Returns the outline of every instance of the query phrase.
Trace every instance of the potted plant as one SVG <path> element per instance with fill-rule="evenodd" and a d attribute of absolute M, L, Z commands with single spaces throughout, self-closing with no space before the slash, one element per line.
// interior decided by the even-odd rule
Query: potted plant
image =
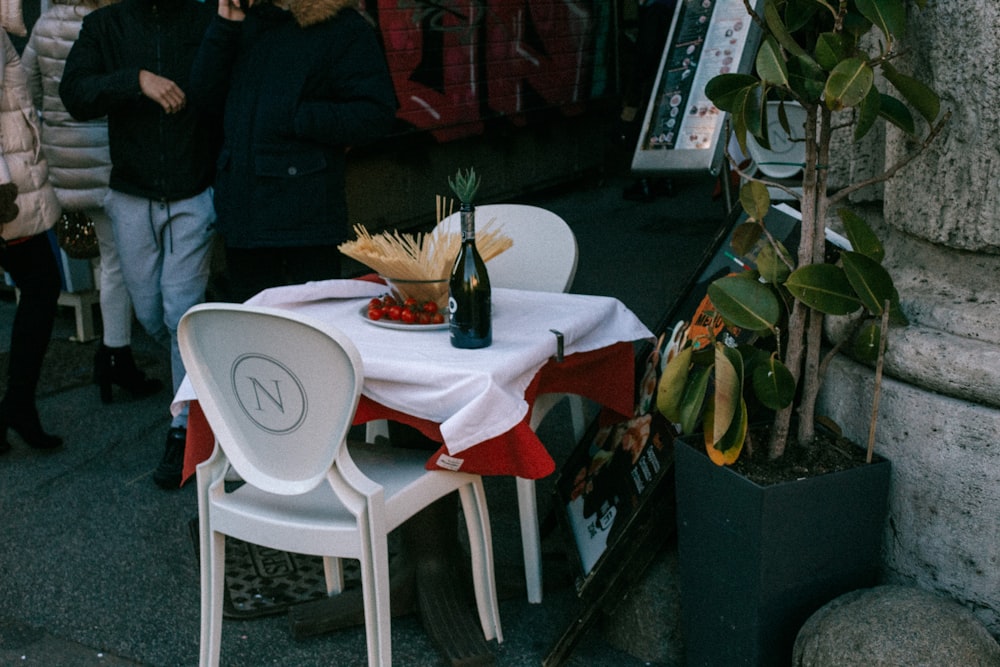
<path fill-rule="evenodd" d="M 882 348 L 887 320 L 905 323 L 893 281 L 881 264 L 883 249 L 871 226 L 847 207 L 835 210 L 851 247 L 828 259 L 825 231 L 836 207 L 861 188 L 892 178 L 931 142 L 945 122 L 936 93 L 895 67 L 908 7 L 925 5 L 925 0 L 760 0 L 743 2 L 762 34 L 752 74 L 721 74 L 708 82 L 705 92 L 718 108 L 728 113 L 731 131 L 745 153 L 749 135 L 768 148 L 769 115 L 775 108 L 785 133 L 791 135 L 783 105 L 795 102 L 805 111 L 805 160 L 797 190 L 741 172 L 745 182 L 738 197 L 748 219 L 735 230 L 731 241 L 736 254 L 755 257 L 755 269 L 716 280 L 707 288 L 712 310 L 732 331 L 754 332 L 756 343 L 730 347 L 719 330 L 680 346 L 665 368 L 658 390 L 658 408 L 686 434 L 701 430 L 699 451 L 679 445 L 676 460 L 682 599 L 689 664 L 789 664 L 794 633 L 809 614 L 831 598 L 852 588 L 872 584 L 877 571 L 888 484 L 888 463 L 855 468 L 858 479 L 847 479 L 848 471 L 812 477 L 802 456 L 858 449 L 835 440 L 818 448 L 815 404 L 824 367 L 824 316 L 851 317 L 855 337 L 829 350 L 830 355 L 848 344 L 858 358 L 874 360 Z M 834 131 L 853 131 L 854 140 L 864 137 L 881 118 L 914 138 L 915 150 L 877 175 L 831 192 L 827 185 Z M 797 251 L 793 254 L 769 231 L 765 220 L 772 204 L 767 186 L 783 189 L 799 199 L 801 216 Z M 770 484 L 750 481 L 730 469 L 762 458 L 774 464 L 792 461 L 794 477 L 808 477 L 821 494 L 815 499 L 801 482 Z M 694 544 L 687 533 L 706 520 L 721 533 Z M 767 416 L 766 431 L 750 428 L 756 417 Z M 692 464 L 698 467 L 696 480 L 684 478 Z M 766 551 L 768 538 L 779 541 L 776 551 Z M 805 529 L 800 542 L 794 534 L 798 523 Z M 713 590 L 725 595 L 722 601 L 709 598 Z M 831 509 L 830 524 L 820 516 Z"/>

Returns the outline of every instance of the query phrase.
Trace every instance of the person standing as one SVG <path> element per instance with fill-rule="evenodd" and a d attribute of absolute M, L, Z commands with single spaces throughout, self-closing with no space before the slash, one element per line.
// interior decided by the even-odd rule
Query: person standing
<path fill-rule="evenodd" d="M 111 220 L 126 285 L 138 320 L 151 336 L 169 347 L 174 393 L 185 374 L 175 334 L 180 318 L 190 307 L 203 301 L 209 275 L 214 220 L 211 186 L 219 139 L 217 121 L 188 107 L 186 91 L 195 53 L 215 9 L 197 0 L 124 0 L 88 13 L 66 61 L 59 92 L 66 109 L 77 121 L 107 117 L 112 168 L 104 207 Z M 188 414 L 184 412 L 172 418 L 162 459 L 152 475 L 155 482 L 164 489 L 180 488 Z"/>
<path fill-rule="evenodd" d="M 60 216 L 60 208 L 54 190 L 48 180 L 48 168 L 38 140 L 37 112 L 33 107 L 20 57 L 6 32 L 0 30 L 0 51 L 2 78 L 0 82 L 0 177 L 0 266 L 11 275 L 20 293 L 12 328 L 6 390 L 0 402 L 0 453 L 6 453 L 11 447 L 6 435 L 11 428 L 31 447 L 38 449 L 52 449 L 62 445 L 62 438 L 44 431 L 36 408 L 36 394 L 43 361 L 53 330 L 61 284 L 55 253 L 47 232 Z"/>
<path fill-rule="evenodd" d="M 189 99 L 211 113 L 223 114 L 224 140 L 215 183 L 215 206 L 224 247 L 229 298 L 240 303 L 267 287 L 340 277 L 340 255 L 337 246 L 348 238 L 349 230 L 345 188 L 346 157 L 348 149 L 384 136 L 391 130 L 395 118 L 396 100 L 391 78 L 373 27 L 360 12 L 356 0 L 243 0 L 238 7 L 233 0 L 218 0 L 218 15 L 212 22 L 196 58 Z"/>
<path fill-rule="evenodd" d="M 59 96 L 58 89 L 67 56 L 79 32 L 84 16 L 99 7 L 110 3 L 106 0 L 52 0 L 53 4 L 36 21 L 22 55 L 22 59 L 35 107 L 41 113 L 41 142 L 49 167 L 49 176 L 63 211 L 82 211 L 93 221 L 100 249 L 99 303 L 103 327 L 102 342 L 95 355 L 94 381 L 98 385 L 102 402 L 112 402 L 112 384 L 119 385 L 136 397 L 150 396 L 162 390 L 162 383 L 157 379 L 147 377 L 135 364 L 131 349 L 132 306 L 124 281 L 110 221 L 103 208 L 111 166 L 105 117 L 84 122 L 73 119 L 66 110 Z"/>

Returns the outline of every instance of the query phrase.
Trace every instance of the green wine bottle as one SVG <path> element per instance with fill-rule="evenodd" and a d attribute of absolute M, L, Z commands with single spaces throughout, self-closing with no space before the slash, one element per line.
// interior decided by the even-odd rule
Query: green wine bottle
<path fill-rule="evenodd" d="M 471 349 L 487 347 L 492 343 L 491 309 L 491 289 L 485 263 L 475 245 L 475 208 L 471 204 L 462 203 L 460 213 L 462 243 L 450 276 L 449 285 L 449 324 L 451 345 L 458 348 Z"/>

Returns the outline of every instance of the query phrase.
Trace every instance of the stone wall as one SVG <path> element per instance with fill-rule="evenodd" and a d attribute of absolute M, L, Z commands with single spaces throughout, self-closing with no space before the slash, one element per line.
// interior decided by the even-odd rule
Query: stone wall
<path fill-rule="evenodd" d="M 855 199 L 861 208 L 881 208 L 888 266 L 895 279 L 910 326 L 892 331 L 877 425 L 876 450 L 894 461 L 893 487 L 885 543 L 885 578 L 942 592 L 971 608 L 995 636 L 1000 636 L 1000 520 L 995 509 L 1000 503 L 1000 280 L 1000 181 L 993 169 L 1000 166 L 1000 106 L 995 103 L 1000 80 L 1000 4 L 981 0 L 931 1 L 923 11 L 910 13 L 910 33 L 897 67 L 923 79 L 942 95 L 943 107 L 952 111 L 951 122 L 928 150 L 884 187 L 884 201 Z M 820 407 L 861 442 L 867 439 L 873 394 L 873 370 L 840 358 L 831 366 Z M 884 164 L 890 164 L 918 147 L 913 141 L 892 128 L 886 132 Z M 869 143 L 858 152 L 847 177 L 854 179 L 876 171 L 882 161 Z M 880 196 L 874 188 L 868 197 Z"/>

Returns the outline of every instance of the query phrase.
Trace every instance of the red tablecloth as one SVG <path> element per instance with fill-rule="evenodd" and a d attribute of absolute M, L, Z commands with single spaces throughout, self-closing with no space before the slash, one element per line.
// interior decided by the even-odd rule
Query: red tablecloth
<path fill-rule="evenodd" d="M 632 343 L 621 342 L 597 350 L 569 355 L 562 362 L 550 361 L 535 376 L 525 393 L 525 400 L 532 405 L 536 396 L 546 393 L 570 393 L 582 395 L 604 406 L 610 420 L 630 417 L 634 408 L 634 353 Z M 539 480 L 555 471 L 555 462 L 529 425 L 530 412 L 521 422 L 505 433 L 451 456 L 443 446 L 428 459 L 427 468 L 457 470 L 487 475 L 510 475 Z M 214 437 L 196 401 L 191 401 L 190 406 L 183 478 L 185 482 L 194 472 L 197 465 L 209 456 L 214 445 Z M 437 442 L 443 442 L 438 424 L 388 408 L 362 395 L 354 420 L 355 425 L 374 420 L 387 419 L 410 425 Z"/>

